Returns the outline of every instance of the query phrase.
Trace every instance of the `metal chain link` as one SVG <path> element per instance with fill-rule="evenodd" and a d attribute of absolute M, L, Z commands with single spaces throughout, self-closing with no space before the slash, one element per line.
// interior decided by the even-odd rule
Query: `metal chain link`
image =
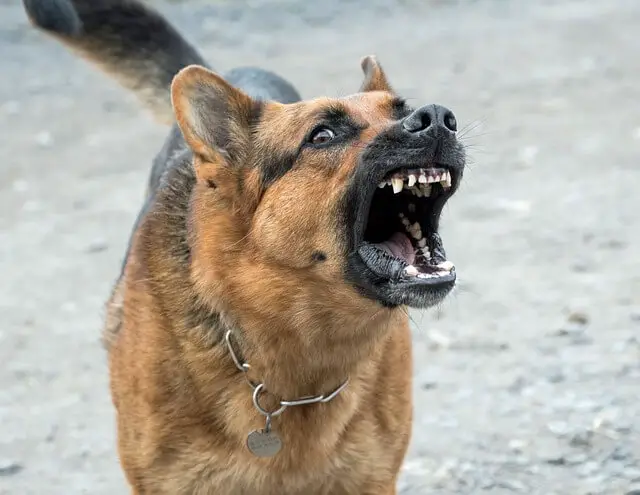
<path fill-rule="evenodd" d="M 235 365 L 244 375 L 246 380 L 253 390 L 253 403 L 255 407 L 262 415 L 266 416 L 269 424 L 272 417 L 279 416 L 289 407 L 321 403 L 327 403 L 333 399 L 346 388 L 349 382 L 349 378 L 331 393 L 326 395 L 309 396 L 287 401 L 283 400 L 279 401 L 279 407 L 274 411 L 269 412 L 260 405 L 259 398 L 262 393 L 266 392 L 264 384 L 260 383 L 256 384 L 248 378 L 247 373 L 251 368 L 249 364 L 241 362 L 234 350 L 231 341 L 232 332 L 229 329 L 225 334 L 225 341 L 232 359 Z"/>

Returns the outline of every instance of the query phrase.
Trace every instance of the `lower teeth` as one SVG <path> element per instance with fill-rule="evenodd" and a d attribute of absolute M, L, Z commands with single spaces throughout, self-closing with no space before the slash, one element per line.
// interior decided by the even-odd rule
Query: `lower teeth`
<path fill-rule="evenodd" d="M 450 274 L 454 267 L 454 264 L 449 261 L 445 261 L 437 265 L 434 265 L 433 268 L 437 268 L 438 270 L 434 272 L 426 273 L 420 272 L 418 268 L 413 265 L 409 265 L 404 269 L 404 273 L 408 275 L 413 277 L 424 278 L 436 278 L 448 275 Z"/>
<path fill-rule="evenodd" d="M 406 267 L 404 271 L 407 275 L 412 276 L 417 276 L 419 275 L 419 271 L 418 270 L 415 266 L 411 265 L 410 265 Z"/>
<path fill-rule="evenodd" d="M 438 264 L 437 267 L 442 270 L 449 272 L 454 268 L 454 264 L 451 262 L 447 260 L 443 262 Z"/>
<path fill-rule="evenodd" d="M 409 265 L 404 269 L 404 273 L 409 276 L 425 279 L 442 277 L 450 274 L 454 267 L 453 263 L 449 261 L 440 259 L 441 261 L 437 265 L 433 264 L 437 259 L 432 259 L 432 254 L 427 244 L 427 240 L 423 235 L 421 227 L 418 222 L 411 223 L 408 217 L 403 213 L 399 213 L 400 220 L 409 236 L 411 238 L 415 239 L 417 247 L 416 257 L 421 265 L 426 264 L 433 272 L 423 272 L 417 267 L 413 265 Z M 409 212 L 415 212 L 415 204 L 409 204 Z"/>
<path fill-rule="evenodd" d="M 426 279 L 431 278 L 436 278 L 448 275 L 451 272 L 445 271 L 437 271 L 439 272 L 431 273 L 419 273 L 416 277 Z"/>

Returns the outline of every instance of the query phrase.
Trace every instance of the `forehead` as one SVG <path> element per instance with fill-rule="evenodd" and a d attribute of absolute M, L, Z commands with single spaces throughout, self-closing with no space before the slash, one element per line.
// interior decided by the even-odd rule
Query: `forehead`
<path fill-rule="evenodd" d="M 384 123 L 394 119 L 394 113 L 400 99 L 389 92 L 373 91 L 365 93 L 359 93 L 340 98 L 319 98 L 286 105 L 274 103 L 267 103 L 263 109 L 262 115 L 257 130 L 259 135 L 265 136 L 272 136 L 278 139 L 302 139 L 309 130 L 321 123 L 331 124 L 331 120 L 339 121 L 341 118 L 362 129 Z"/>

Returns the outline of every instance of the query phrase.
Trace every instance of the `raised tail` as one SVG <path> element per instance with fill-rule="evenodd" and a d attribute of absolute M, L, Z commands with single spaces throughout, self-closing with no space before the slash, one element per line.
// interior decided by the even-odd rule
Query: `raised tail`
<path fill-rule="evenodd" d="M 150 109 L 158 120 L 168 124 L 174 122 L 170 93 L 170 85 L 175 74 L 187 65 L 196 64 L 206 66 L 204 59 L 169 23 L 162 15 L 137 0 L 23 0 L 24 7 L 32 23 L 119 81 L 121 85 L 133 91 L 145 106 Z"/>

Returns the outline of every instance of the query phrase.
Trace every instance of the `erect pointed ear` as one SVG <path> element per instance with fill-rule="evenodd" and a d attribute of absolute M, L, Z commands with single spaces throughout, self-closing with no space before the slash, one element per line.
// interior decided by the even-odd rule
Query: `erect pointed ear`
<path fill-rule="evenodd" d="M 359 92 L 378 91 L 394 92 L 388 82 L 382 67 L 374 56 L 370 55 L 361 59 L 361 65 L 365 78 Z"/>
<path fill-rule="evenodd" d="M 238 89 L 233 87 L 218 75 L 200 66 L 192 65 L 183 69 L 174 77 L 171 87 L 172 103 L 178 124 L 187 143 L 196 155 L 207 161 L 218 161 L 222 159 L 229 164 L 236 164 L 241 162 L 250 145 L 250 125 L 259 112 L 260 104 Z"/>

